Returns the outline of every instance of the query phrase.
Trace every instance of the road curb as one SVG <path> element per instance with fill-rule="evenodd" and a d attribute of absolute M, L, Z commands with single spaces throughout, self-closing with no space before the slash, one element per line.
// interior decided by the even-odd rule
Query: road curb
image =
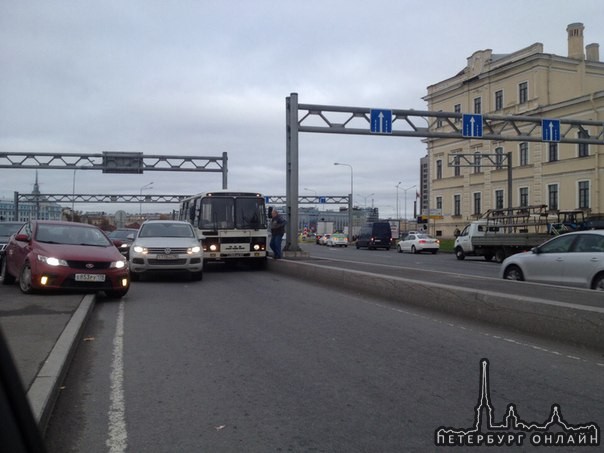
<path fill-rule="evenodd" d="M 89 316 L 94 306 L 95 300 L 95 295 L 91 294 L 84 297 L 71 317 L 29 389 L 27 396 L 35 419 L 41 432 L 44 433 L 63 381 L 80 339 Z"/>
<path fill-rule="evenodd" d="M 310 281 L 346 289 L 373 297 L 380 297 L 392 301 L 434 310 L 485 322 L 504 327 L 527 334 L 536 335 L 553 340 L 567 342 L 600 351 L 604 350 L 604 307 L 596 307 L 553 301 L 532 297 L 512 295 L 501 292 L 475 289 L 409 279 L 404 277 L 386 276 L 358 270 L 348 270 L 320 264 L 289 260 L 280 260 L 276 262 L 269 262 L 269 270 Z M 502 285 L 514 284 L 516 282 L 502 281 Z"/>

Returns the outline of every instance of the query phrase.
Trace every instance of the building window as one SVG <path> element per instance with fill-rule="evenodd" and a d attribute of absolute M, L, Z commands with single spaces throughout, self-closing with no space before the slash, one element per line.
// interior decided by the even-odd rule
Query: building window
<path fill-rule="evenodd" d="M 460 114 L 461 114 L 461 104 L 455 104 L 454 107 L 454 112 Z M 460 118 L 456 118 L 455 121 L 455 123 L 457 123 L 461 122 L 461 120 Z"/>
<path fill-rule="evenodd" d="M 475 152 L 474 155 L 474 173 L 480 173 L 481 171 L 481 157 L 482 157 L 480 152 Z"/>
<path fill-rule="evenodd" d="M 442 210 L 442 198 L 443 197 L 439 196 L 437 197 L 436 198 L 436 209 L 438 209 Z"/>
<path fill-rule="evenodd" d="M 504 207 L 504 191 L 501 189 L 495 191 L 495 208 L 498 209 L 503 209 Z"/>
<path fill-rule="evenodd" d="M 454 156 L 453 160 L 454 172 L 454 176 L 460 176 L 461 174 L 460 157 L 458 156 Z"/>
<path fill-rule="evenodd" d="M 578 181 L 579 199 L 579 209 L 586 209 L 590 207 L 589 198 L 589 181 Z"/>
<path fill-rule="evenodd" d="M 581 143 L 579 144 L 578 145 L 578 157 L 585 157 L 589 156 L 589 145 L 587 144 Z M 586 139 L 589 138 L 589 133 L 584 130 L 580 130 L 578 134 L 578 138 L 582 139 Z"/>
<path fill-rule="evenodd" d="M 519 146 L 519 164 L 520 166 L 524 166 L 528 165 L 528 143 L 526 142 L 521 142 Z"/>
<path fill-rule="evenodd" d="M 454 203 L 453 215 L 456 216 L 461 216 L 461 195 L 459 194 L 455 194 L 454 196 L 453 205 Z"/>
<path fill-rule="evenodd" d="M 481 97 L 476 97 L 478 98 L 474 98 L 474 114 L 481 114 Z"/>
<path fill-rule="evenodd" d="M 499 170 L 503 168 L 503 154 L 504 152 L 503 147 L 497 147 L 495 150 L 495 155 L 496 153 L 495 160 L 495 167 L 498 171 Z"/>
<path fill-rule="evenodd" d="M 558 144 L 554 142 L 550 142 L 549 145 L 548 152 L 549 150 L 548 160 L 549 162 L 553 162 L 558 161 Z"/>
<path fill-rule="evenodd" d="M 481 192 L 477 192 L 473 194 L 473 202 L 474 200 L 473 207 L 473 214 L 476 215 L 480 215 L 481 213 Z"/>
<path fill-rule="evenodd" d="M 521 207 L 525 207 L 529 205 L 528 200 L 529 202 L 529 192 L 528 187 L 523 187 L 519 189 L 520 201 L 520 205 Z"/>
<path fill-rule="evenodd" d="M 442 128 L 443 126 L 443 119 L 441 117 L 437 117 L 436 122 L 436 127 L 438 128 Z M 442 112 L 442 110 L 439 110 L 439 112 Z"/>
<path fill-rule="evenodd" d="M 442 179 L 443 175 L 442 174 L 442 160 L 437 160 L 436 163 L 436 179 Z"/>
<path fill-rule="evenodd" d="M 503 90 L 499 90 L 495 92 L 495 110 L 497 111 L 501 111 L 503 108 Z"/>
<path fill-rule="evenodd" d="M 558 210 L 558 184 L 549 184 L 548 187 L 548 209 L 551 210 Z"/>
<path fill-rule="evenodd" d="M 528 82 L 523 82 L 519 84 L 519 104 L 523 104 L 527 103 L 528 99 Z"/>

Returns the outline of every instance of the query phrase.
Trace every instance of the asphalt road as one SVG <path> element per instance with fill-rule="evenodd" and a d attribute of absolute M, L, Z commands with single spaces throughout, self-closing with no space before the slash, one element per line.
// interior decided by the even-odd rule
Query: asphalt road
<path fill-rule="evenodd" d="M 408 253 L 399 253 L 394 249 L 386 250 L 382 249 L 370 250 L 363 248 L 357 250 L 355 246 L 341 247 L 329 247 L 317 245 L 313 243 L 300 243 L 301 249 L 307 252 L 313 257 L 341 260 L 354 261 L 366 264 L 385 264 L 420 270 L 446 272 L 454 272 L 462 275 L 488 277 L 497 278 L 500 266 L 498 263 L 485 261 L 483 257 L 467 257 L 464 261 L 457 260 L 454 254 L 441 252 L 434 255 L 427 253 L 412 254 Z"/>
<path fill-rule="evenodd" d="M 46 438 L 49 452 L 126 450 L 152 452 L 181 451 L 332 451 L 433 451 L 435 431 L 440 426 L 467 428 L 473 425 L 480 388 L 480 359 L 490 359 L 490 395 L 498 423 L 511 402 L 523 420 L 541 422 L 549 417 L 553 403 L 559 404 L 565 421 L 574 424 L 594 422 L 604 427 L 604 357 L 598 354 L 428 312 L 365 297 L 268 272 L 207 271 L 201 283 L 170 278 L 136 283 L 122 302 L 98 301 L 49 425 Z"/>

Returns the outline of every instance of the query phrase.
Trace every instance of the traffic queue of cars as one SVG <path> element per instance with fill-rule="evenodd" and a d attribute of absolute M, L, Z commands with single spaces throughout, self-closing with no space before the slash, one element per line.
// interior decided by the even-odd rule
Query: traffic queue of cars
<path fill-rule="evenodd" d="M 121 298 L 129 291 L 131 281 L 139 280 L 142 275 L 161 272 L 183 272 L 189 274 L 193 280 L 201 280 L 203 275 L 203 252 L 197 234 L 188 222 L 155 220 L 144 222 L 140 229 L 127 232 L 123 238 L 111 240 L 105 232 L 93 225 L 74 222 L 36 220 L 18 224 L 4 246 L 0 266 L 0 275 L 3 285 L 9 285 L 17 282 L 21 291 L 26 294 L 46 290 L 102 291 L 110 298 Z M 123 243 L 128 243 L 128 247 L 122 247 Z"/>
<path fill-rule="evenodd" d="M 604 291 L 604 229 L 593 229 L 561 234 L 523 253 L 517 253 L 505 259 L 500 267 L 500 278 L 521 281 L 560 285 Z M 395 243 L 398 253 L 409 252 L 416 254 L 423 252 L 438 253 L 440 246 L 440 240 L 420 231 L 410 231 Z M 383 248 L 390 249 L 388 233 L 384 228 L 376 228 L 375 224 L 363 227 L 356 243 L 356 248 L 365 247 L 369 249 Z M 328 244 L 329 237 L 321 237 L 317 242 Z"/>
<path fill-rule="evenodd" d="M 203 252 L 196 232 L 187 221 L 148 220 L 138 229 L 125 229 L 108 235 L 95 226 L 81 223 L 39 220 L 27 222 L 0 222 L 0 275 L 5 286 L 17 281 L 22 292 L 27 293 L 47 289 L 103 291 L 110 297 L 122 297 L 128 292 L 131 281 L 137 281 L 144 275 L 162 272 L 184 272 L 194 280 L 201 280 L 203 276 Z M 519 253 L 506 258 L 501 265 L 500 277 L 504 279 L 571 286 L 604 291 L 604 230 L 588 230 L 559 235 L 525 253 Z M 397 252 L 428 252 L 435 254 L 440 250 L 440 240 L 422 232 L 410 231 L 396 243 Z M 317 235 L 317 243 L 333 247 L 348 247 L 348 238 L 343 233 Z M 369 249 L 381 247 L 389 250 L 388 238 L 369 234 L 364 245 Z M 382 230 L 371 228 L 367 233 L 375 233 Z M 355 246 L 360 247 L 358 237 Z"/>

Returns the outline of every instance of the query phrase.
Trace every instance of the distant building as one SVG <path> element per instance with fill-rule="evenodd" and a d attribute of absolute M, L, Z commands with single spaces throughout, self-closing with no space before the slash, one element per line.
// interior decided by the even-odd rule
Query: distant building
<path fill-rule="evenodd" d="M 512 206 L 547 204 L 550 210 L 582 209 L 596 213 L 604 213 L 604 150 L 602 145 L 567 144 L 548 142 L 487 141 L 483 140 L 434 138 L 424 140 L 427 144 L 429 181 L 422 181 L 422 211 L 441 208 L 443 216 L 434 229 L 437 235 L 451 236 L 456 226 L 478 217 L 488 209 L 507 206 L 507 173 L 505 168 L 480 166 L 480 160 L 474 167 L 448 166 L 450 156 L 456 153 L 465 154 L 485 153 L 502 154 L 512 153 L 513 182 Z M 510 54 L 494 54 L 491 49 L 477 51 L 468 58 L 466 67 L 450 78 L 429 86 L 425 97 L 430 111 L 438 111 L 509 116 L 531 116 L 535 117 L 603 121 L 604 117 L 604 64 L 600 61 L 598 44 L 583 45 L 583 23 L 573 23 L 568 26 L 568 56 L 543 53 L 543 44 L 537 43 Z M 452 126 L 444 122 L 437 122 L 433 127 L 434 132 L 448 131 Z M 595 135 L 594 131 L 586 130 L 575 134 Z M 422 177 L 426 176 L 422 159 Z"/>
<path fill-rule="evenodd" d="M 53 202 L 49 202 L 44 196 L 40 194 L 37 171 L 33 190 L 31 194 L 35 200 L 31 202 L 18 202 L 18 215 L 15 215 L 15 204 L 14 200 L 0 200 L 0 220 L 5 221 L 21 221 L 25 222 L 31 220 L 37 219 L 44 220 L 62 220 L 62 207 L 58 204 Z"/>

